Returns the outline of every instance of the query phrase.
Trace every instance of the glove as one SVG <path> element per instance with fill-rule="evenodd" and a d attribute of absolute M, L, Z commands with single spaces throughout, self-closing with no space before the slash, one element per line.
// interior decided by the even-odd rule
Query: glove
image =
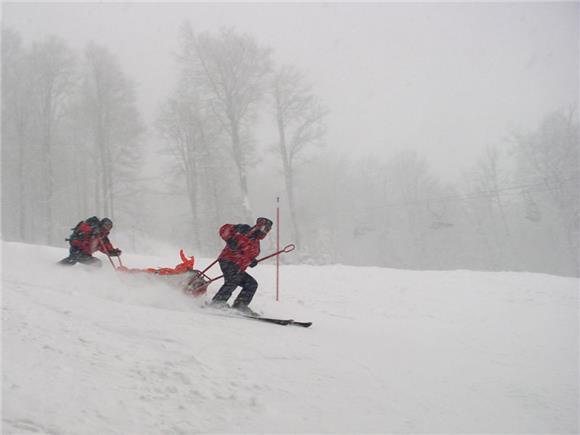
<path fill-rule="evenodd" d="M 254 258 L 249 265 L 249 267 L 253 268 L 254 267 L 259 263 L 257 262 L 256 258 Z"/>
<path fill-rule="evenodd" d="M 108 254 L 110 255 L 108 256 L 116 257 L 120 256 L 122 252 L 121 250 L 117 248 L 112 248 L 114 249 L 109 250 Z"/>
<path fill-rule="evenodd" d="M 226 241 L 226 245 L 232 250 L 236 251 L 238 248 L 238 243 L 232 238 L 231 238 Z"/>

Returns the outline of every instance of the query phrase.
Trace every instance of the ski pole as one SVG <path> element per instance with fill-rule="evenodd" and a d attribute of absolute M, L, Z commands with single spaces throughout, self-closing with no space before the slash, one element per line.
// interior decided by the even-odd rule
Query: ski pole
<path fill-rule="evenodd" d="M 262 258 L 257 260 L 257 263 L 268 259 L 277 255 L 280 255 L 281 253 L 285 253 L 293 251 L 295 249 L 295 245 L 291 244 L 286 246 L 282 249 L 274 253 Z M 223 274 L 219 276 L 211 279 L 204 284 L 208 284 L 219 279 L 223 277 L 224 276 Z M 206 271 L 214 264 L 219 260 L 216 260 L 202 272 L 201 271 L 200 275 L 204 273 Z"/>
<path fill-rule="evenodd" d="M 189 281 L 187 285 L 189 286 L 190 285 L 201 277 L 202 281 L 204 277 L 208 279 L 208 281 L 204 281 L 202 287 L 208 288 L 206 287 L 212 282 L 223 277 L 223 275 L 221 275 L 215 278 L 211 279 L 205 274 L 210 268 L 218 262 L 218 258 L 211 263 L 202 271 L 193 271 L 195 274 Z M 198 285 L 198 287 L 196 289 L 200 287 Z"/>
<path fill-rule="evenodd" d="M 101 239 L 99 239 L 99 243 L 102 249 L 105 253 L 111 264 L 114 269 L 117 270 L 117 268 L 112 260 L 112 259 L 105 247 Z M 119 261 L 120 263 L 120 259 L 119 257 Z M 122 267 L 122 264 L 121 265 Z"/>
<path fill-rule="evenodd" d="M 106 255 L 109 260 L 109 261 L 114 269 L 117 270 L 117 268 L 112 260 L 110 255 L 107 252 Z"/>
<path fill-rule="evenodd" d="M 262 258 L 256 261 L 258 262 L 258 263 L 268 259 L 275 256 L 279 255 L 282 253 L 287 253 L 292 251 L 295 249 L 295 245 L 293 244 L 289 244 L 282 249 L 274 253 Z"/>
<path fill-rule="evenodd" d="M 218 259 L 215 260 L 202 271 L 201 270 L 200 275 L 204 275 L 207 270 L 208 270 L 214 265 L 218 262 Z"/>

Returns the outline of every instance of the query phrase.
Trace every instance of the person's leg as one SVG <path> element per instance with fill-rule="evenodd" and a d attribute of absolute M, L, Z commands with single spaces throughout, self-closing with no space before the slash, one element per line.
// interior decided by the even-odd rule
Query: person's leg
<path fill-rule="evenodd" d="M 67 257 L 62 259 L 57 263 L 60 265 L 71 266 L 77 263 L 76 259 L 75 259 L 70 256 Z"/>
<path fill-rule="evenodd" d="M 97 258 L 93 257 L 93 256 L 82 253 L 80 253 L 77 257 L 77 261 L 80 263 L 96 267 L 102 267 L 102 261 Z"/>
<path fill-rule="evenodd" d="M 228 301 L 231 296 L 233 292 L 240 283 L 241 276 L 239 267 L 235 264 L 229 261 L 219 261 L 220 267 L 224 275 L 224 283 L 212 299 L 212 304 L 224 304 Z"/>
<path fill-rule="evenodd" d="M 71 266 L 77 263 L 80 252 L 77 248 L 71 247 L 69 250 L 69 256 L 59 261 L 58 264 L 63 265 L 67 265 Z"/>
<path fill-rule="evenodd" d="M 257 289 L 258 285 L 257 281 L 250 275 L 245 272 L 241 276 L 242 278 L 240 282 L 242 289 L 238 296 L 234 302 L 233 306 L 234 308 L 247 307 L 251 302 Z"/>

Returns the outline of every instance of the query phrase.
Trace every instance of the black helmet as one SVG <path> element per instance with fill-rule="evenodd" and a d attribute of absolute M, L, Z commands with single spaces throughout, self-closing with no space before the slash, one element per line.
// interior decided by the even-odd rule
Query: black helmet
<path fill-rule="evenodd" d="M 101 219 L 100 223 L 100 227 L 110 231 L 113 226 L 111 219 L 104 217 L 106 218 Z"/>
<path fill-rule="evenodd" d="M 262 229 L 260 230 L 266 233 L 267 233 L 271 230 L 273 223 L 270 219 L 263 217 L 258 217 L 256 221 L 256 227 Z"/>

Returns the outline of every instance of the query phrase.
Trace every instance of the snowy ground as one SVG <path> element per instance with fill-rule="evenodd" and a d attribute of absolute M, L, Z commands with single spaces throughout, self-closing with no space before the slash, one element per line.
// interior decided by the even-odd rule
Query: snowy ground
<path fill-rule="evenodd" d="M 267 314 L 315 322 L 310 329 L 272 325 L 248 320 L 213 316 L 196 301 L 159 282 L 119 275 L 105 262 L 100 271 L 81 266 L 65 269 L 53 264 L 66 254 L 66 250 L 3 242 L 2 402 L 2 433 L 96 434 L 285 433 L 426 433 L 574 433 L 578 431 L 578 283 L 576 279 L 525 273 L 489 273 L 465 271 L 425 272 L 339 266 L 283 266 L 281 302 L 274 301 L 274 267 L 262 264 L 252 271 L 261 284 L 252 307 Z M 176 252 L 174 257 L 150 258 L 126 254 L 123 258 L 127 266 L 172 266 L 179 262 Z M 198 267 L 208 265 L 208 260 L 199 260 Z"/>

